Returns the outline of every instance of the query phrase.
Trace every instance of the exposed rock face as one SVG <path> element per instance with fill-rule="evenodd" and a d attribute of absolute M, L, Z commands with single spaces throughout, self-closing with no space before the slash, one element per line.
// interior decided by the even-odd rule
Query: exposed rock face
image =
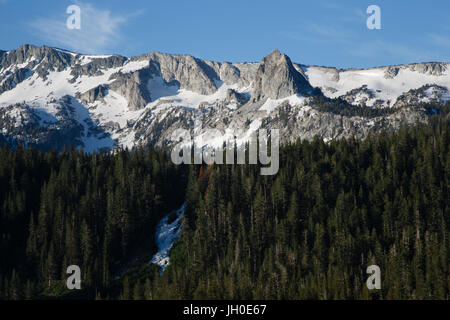
<path fill-rule="evenodd" d="M 18 84 L 33 74 L 33 71 L 28 68 L 21 68 L 12 73 L 11 72 L 7 72 L 4 76 L 0 76 L 0 94 L 6 91 L 11 90 Z"/>
<path fill-rule="evenodd" d="M 215 107 L 206 112 L 199 109 L 195 110 L 182 108 L 173 108 L 162 114 L 153 114 L 148 110 L 133 126 L 137 139 L 142 142 L 147 141 L 159 147 L 172 144 L 171 135 L 178 128 L 193 130 L 196 119 L 202 119 L 202 126 L 198 131 L 194 131 L 196 136 L 205 133 L 207 129 L 213 128 L 218 130 L 223 134 L 231 132 L 238 138 L 244 136 L 249 127 L 246 123 L 260 120 L 262 125 L 258 128 L 271 129 L 279 129 L 281 141 L 290 142 L 300 139 L 312 140 L 317 136 L 327 141 L 351 137 L 363 138 L 372 133 L 376 133 L 385 130 L 396 130 L 404 123 L 411 124 L 426 121 L 428 117 L 427 111 L 420 107 L 408 107 L 392 110 L 393 112 L 386 116 L 364 117 L 356 115 L 341 115 L 330 112 L 318 111 L 314 105 L 309 107 L 294 105 L 285 102 L 269 114 L 262 115 L 259 111 L 242 108 L 231 114 L 226 108 Z"/>
<path fill-rule="evenodd" d="M 239 93 L 232 89 L 228 89 L 227 91 L 227 95 L 225 101 L 226 102 L 230 103 L 231 102 L 236 102 L 240 105 L 246 104 L 245 103 L 249 100 L 247 99 L 249 98 L 244 95 Z"/>
<path fill-rule="evenodd" d="M 330 74 L 331 78 L 332 81 L 337 82 L 340 80 L 340 70 L 335 68 L 329 67 L 323 67 L 319 66 L 314 68 L 321 70 L 329 74 Z M 304 67 L 306 67 L 305 65 Z M 300 66 L 299 67 L 300 69 Z"/>
<path fill-rule="evenodd" d="M 338 82 L 340 79 L 340 75 L 338 70 L 333 68 L 328 68 L 328 72 L 332 74 L 332 80 L 336 82 Z"/>
<path fill-rule="evenodd" d="M 72 55 L 63 51 L 53 48 L 44 46 L 40 47 L 26 44 L 22 46 L 15 50 L 13 50 L 0 56 L 0 67 L 7 67 L 13 65 L 22 64 L 28 60 L 33 59 L 46 62 L 46 65 L 52 69 L 63 70 L 66 66 L 70 65 L 73 59 Z"/>
<path fill-rule="evenodd" d="M 115 91 L 127 99 L 129 109 L 134 111 L 143 108 L 147 103 L 151 101 L 151 96 L 146 84 L 150 76 L 149 70 L 145 69 L 131 73 L 127 74 L 120 73 L 113 75 L 116 80 L 109 85 L 109 88 L 114 91 Z"/>
<path fill-rule="evenodd" d="M 259 101 L 265 99 L 265 98 L 278 99 L 284 98 L 296 94 L 309 94 L 312 90 L 312 88 L 308 81 L 296 70 L 289 58 L 285 54 L 281 54 L 278 50 L 275 50 L 266 57 L 262 59 L 258 68 L 254 82 L 254 91 L 252 95 L 253 102 Z"/>
<path fill-rule="evenodd" d="M 385 69 L 384 77 L 387 79 L 392 79 L 396 77 L 400 69 L 400 67 L 396 66 L 390 66 Z"/>
<path fill-rule="evenodd" d="M 416 71 L 425 74 L 430 75 L 439 76 L 443 75 L 447 68 L 446 64 L 437 62 L 431 62 L 427 63 L 410 64 L 408 68 L 412 71 Z"/>
<path fill-rule="evenodd" d="M 121 79 L 114 82 L 110 85 L 110 89 L 116 92 L 125 97 L 128 101 L 128 105 L 129 109 L 133 111 L 141 109 L 151 100 L 150 96 L 146 88 L 142 85 L 132 80 L 128 79 Z"/>
<path fill-rule="evenodd" d="M 412 123 L 425 120 L 433 111 L 439 112 L 439 104 L 450 99 L 448 63 L 427 63 L 365 69 L 339 69 L 331 67 L 313 67 L 292 63 L 288 57 L 276 50 L 257 63 L 234 63 L 203 60 L 187 55 L 173 55 L 155 52 L 131 58 L 116 55 L 104 56 L 81 55 L 53 48 L 25 45 L 11 52 L 0 51 L 0 127 L 4 136 L 15 141 L 31 142 L 41 146 L 60 148 L 66 143 L 95 150 L 121 145 L 128 146 L 150 143 L 160 146 L 171 146 L 171 133 L 180 128 L 195 129 L 197 134 L 206 133 L 207 128 L 217 128 L 225 136 L 231 133 L 243 138 L 247 131 L 262 128 L 279 129 L 282 141 L 292 141 L 296 139 L 313 139 L 316 135 L 326 140 L 354 137 L 362 138 L 385 129 L 397 129 L 402 122 Z M 423 102 L 432 102 L 436 104 L 424 109 Z M 418 72 L 430 75 L 425 77 Z"/>
<path fill-rule="evenodd" d="M 35 60 L 40 62 L 35 71 L 39 76 L 45 79 L 49 72 L 50 71 L 61 71 L 72 64 L 74 60 L 74 56 L 69 53 L 46 46 L 40 47 L 29 45 L 24 45 L 16 50 L 10 51 L 9 53 L 2 56 L 0 62 L 0 69 L 9 67 L 9 66 L 21 64 Z"/>
<path fill-rule="evenodd" d="M 401 69 L 408 69 L 414 72 L 418 72 L 423 74 L 435 76 L 440 76 L 444 75 L 444 74 L 447 69 L 447 63 L 433 62 L 429 62 L 425 63 L 420 63 L 410 64 L 407 66 L 392 66 L 386 67 L 385 72 L 385 79 L 391 79 L 395 78 Z"/>
<path fill-rule="evenodd" d="M 240 73 L 239 69 L 227 62 L 225 62 L 221 64 L 220 69 L 220 80 L 221 78 L 226 84 L 230 84 L 230 85 L 238 82 L 240 77 Z"/>
<path fill-rule="evenodd" d="M 103 85 L 100 85 L 82 94 L 78 94 L 77 93 L 76 98 L 80 100 L 85 104 L 94 103 L 95 101 L 103 99 L 107 94 L 108 90 L 107 86 Z"/>
<path fill-rule="evenodd" d="M 138 60 L 149 59 L 151 64 L 158 70 L 158 72 L 167 83 L 174 81 L 178 82 L 181 89 L 189 90 L 204 95 L 208 95 L 214 93 L 217 89 L 216 85 L 211 77 L 214 76 L 214 71 L 211 67 L 197 59 L 189 55 L 172 55 L 155 52 L 150 53 L 150 54 L 138 57 Z"/>
<path fill-rule="evenodd" d="M 91 61 L 85 64 L 81 65 L 77 63 L 73 67 L 71 73 L 73 77 L 72 82 L 75 82 L 78 77 L 83 76 L 98 76 L 103 74 L 102 70 L 110 69 L 111 68 L 115 68 L 123 66 L 127 59 L 127 58 L 120 56 L 114 55 L 109 57 L 103 58 L 95 58 Z"/>

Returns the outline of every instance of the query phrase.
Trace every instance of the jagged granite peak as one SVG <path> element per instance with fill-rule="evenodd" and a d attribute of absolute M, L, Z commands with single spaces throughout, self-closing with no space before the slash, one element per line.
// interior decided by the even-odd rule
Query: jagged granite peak
<path fill-rule="evenodd" d="M 253 102 L 259 101 L 268 98 L 275 99 L 279 99 L 294 95 L 295 94 L 306 94 L 311 93 L 313 88 L 301 73 L 299 73 L 292 63 L 289 57 L 277 50 L 273 50 L 268 56 L 263 58 L 260 63 L 253 83 L 254 91 L 252 95 Z"/>
<path fill-rule="evenodd" d="M 190 55 L 174 55 L 156 52 L 152 52 L 148 54 L 131 59 L 134 60 L 141 60 L 148 59 L 151 66 L 153 66 L 161 76 L 165 82 L 170 83 L 174 81 L 178 82 L 180 89 L 185 89 L 204 95 L 209 95 L 214 93 L 217 89 L 214 78 L 218 79 L 215 70 L 205 62 Z"/>
<path fill-rule="evenodd" d="M 152 143 L 158 146 L 170 146 L 172 131 L 181 128 L 195 130 L 195 123 L 202 122 L 199 134 L 208 128 L 217 128 L 227 137 L 232 133 L 244 138 L 247 131 L 262 128 L 278 128 L 283 140 L 322 138 L 327 141 L 354 136 L 363 137 L 370 133 L 391 128 L 396 130 L 405 119 L 410 123 L 425 120 L 443 103 L 450 100 L 450 75 L 448 63 L 427 63 L 359 69 L 344 69 L 296 64 L 277 50 L 258 62 L 231 63 L 210 61 L 189 56 L 154 52 L 129 58 L 118 55 L 84 55 L 56 48 L 25 45 L 13 51 L 0 51 L 0 128 L 6 137 L 15 141 L 28 141 L 47 147 L 59 148 L 66 144 L 80 146 L 89 151 L 113 148 L 118 145 L 130 147 L 140 144 Z M 421 107 L 422 103 L 435 103 L 431 110 Z M 213 138 L 205 136 L 205 143 L 215 143 Z"/>
<path fill-rule="evenodd" d="M 39 65 L 36 69 L 37 74 L 41 77 L 45 79 L 49 72 L 50 71 L 61 71 L 71 65 L 75 59 L 75 55 L 55 48 L 44 46 L 42 47 L 26 44 L 17 49 L 10 51 L 5 55 L 2 56 L 0 60 L 0 69 L 10 67 L 8 66 L 22 64 L 28 62 L 33 63 L 35 60 Z"/>

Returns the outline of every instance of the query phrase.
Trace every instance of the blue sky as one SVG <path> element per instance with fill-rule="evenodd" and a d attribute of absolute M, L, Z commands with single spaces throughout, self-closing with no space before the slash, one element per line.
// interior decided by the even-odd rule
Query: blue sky
<path fill-rule="evenodd" d="M 421 1 L 417 0 L 315 0 L 311 1 L 293 0 L 168 0 L 130 0 L 126 1 L 102 0 L 90 1 L 66 0 L 0 0 L 0 49 L 7 50 L 13 49 L 25 43 L 54 46 L 82 53 L 114 53 L 131 56 L 153 51 L 191 54 L 197 57 L 219 61 L 258 61 L 276 48 L 290 56 L 293 61 L 304 64 L 343 67 L 366 67 L 427 61 L 450 61 L 450 0 Z M 69 30 L 66 26 L 67 15 L 66 8 L 73 4 L 79 5 L 81 9 L 81 30 Z M 366 27 L 367 7 L 374 4 L 381 8 L 381 30 L 370 30 Z"/>

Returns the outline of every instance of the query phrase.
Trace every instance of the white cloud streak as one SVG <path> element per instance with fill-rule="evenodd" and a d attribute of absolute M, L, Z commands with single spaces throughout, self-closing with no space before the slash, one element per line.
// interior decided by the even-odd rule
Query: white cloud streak
<path fill-rule="evenodd" d="M 113 48 L 117 47 L 123 39 L 120 29 L 133 17 L 140 14 L 141 12 L 126 15 L 114 14 L 111 11 L 99 9 L 89 3 L 75 2 L 81 9 L 81 30 L 71 30 L 67 28 L 66 22 L 69 15 L 64 12 L 65 15 L 49 18 L 37 18 L 30 23 L 30 27 L 34 30 L 36 36 L 47 42 L 49 45 L 58 46 L 65 49 L 70 49 L 77 52 L 94 54 L 101 53 L 105 53 Z"/>
<path fill-rule="evenodd" d="M 429 39 L 431 42 L 433 44 L 440 47 L 450 48 L 450 37 L 436 34 L 428 34 Z"/>
<path fill-rule="evenodd" d="M 401 63 L 394 60 L 399 59 L 405 61 L 405 63 L 424 62 L 432 60 L 433 54 L 432 50 L 414 47 L 390 41 L 385 41 L 380 39 L 378 40 L 366 41 L 357 43 L 352 47 L 348 49 L 348 54 L 355 56 L 368 58 L 370 59 L 374 59 L 381 56 L 390 56 L 393 60 L 393 64 Z"/>

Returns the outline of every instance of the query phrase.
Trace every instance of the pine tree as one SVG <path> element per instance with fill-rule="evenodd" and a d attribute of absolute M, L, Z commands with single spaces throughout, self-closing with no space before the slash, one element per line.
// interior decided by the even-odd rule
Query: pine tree
<path fill-rule="evenodd" d="M 122 292 L 122 300 L 130 300 L 131 296 L 130 295 L 130 285 L 128 276 L 125 276 L 124 281 L 123 279 Z"/>

